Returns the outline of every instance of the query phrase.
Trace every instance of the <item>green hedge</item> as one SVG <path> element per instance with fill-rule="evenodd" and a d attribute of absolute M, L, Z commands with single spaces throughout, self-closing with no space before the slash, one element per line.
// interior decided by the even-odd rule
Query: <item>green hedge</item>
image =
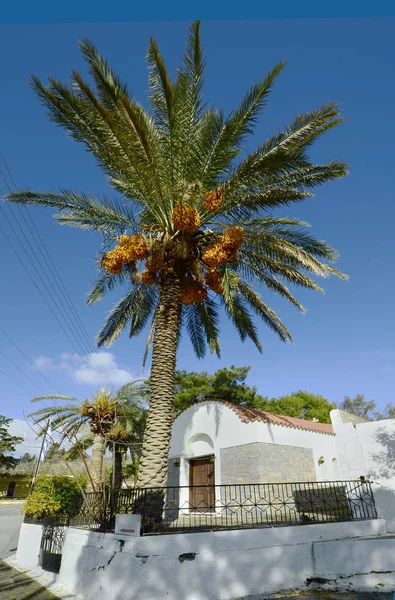
<path fill-rule="evenodd" d="M 38 477 L 32 494 L 28 497 L 23 510 L 24 513 L 37 518 L 61 516 L 70 517 L 74 516 L 78 511 L 82 496 L 78 482 L 74 478 L 66 476 L 43 476 Z"/>

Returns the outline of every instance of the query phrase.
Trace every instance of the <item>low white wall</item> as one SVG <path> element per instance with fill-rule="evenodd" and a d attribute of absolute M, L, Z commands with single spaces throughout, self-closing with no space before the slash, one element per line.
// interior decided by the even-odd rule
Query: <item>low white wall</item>
<path fill-rule="evenodd" d="M 384 535 L 386 522 L 379 520 L 369 521 L 263 529 L 182 534 L 134 538 L 112 534 L 102 534 L 74 529 L 67 529 L 59 581 L 72 592 L 83 595 L 87 600 L 122 600 L 126 597 L 142 600 L 229 600 L 255 594 L 271 593 L 290 588 L 303 588 L 310 577 L 327 577 L 316 573 L 335 572 L 339 570 L 337 564 L 330 570 L 328 554 L 317 549 L 317 545 L 333 544 L 331 552 L 337 555 L 342 544 L 349 538 L 353 538 L 351 545 L 361 542 L 357 537 Z M 361 563 L 356 550 L 347 564 L 348 574 L 360 573 L 359 567 Z M 387 551 L 392 553 L 395 563 L 395 539 L 391 538 L 391 544 Z M 368 563 L 368 550 L 363 546 L 365 554 L 364 565 Z M 383 537 L 377 544 L 388 543 L 388 538 Z"/>
<path fill-rule="evenodd" d="M 20 530 L 19 538 L 16 556 L 17 563 L 22 567 L 29 570 L 37 567 L 40 550 L 43 526 L 37 525 L 22 523 Z"/>

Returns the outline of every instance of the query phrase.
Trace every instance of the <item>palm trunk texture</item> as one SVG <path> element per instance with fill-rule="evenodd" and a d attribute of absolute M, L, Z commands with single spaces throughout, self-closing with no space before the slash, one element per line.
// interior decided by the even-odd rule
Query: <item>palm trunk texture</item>
<path fill-rule="evenodd" d="M 105 441 L 104 437 L 100 434 L 94 434 L 93 442 L 92 447 L 92 454 L 90 464 L 90 473 L 92 481 L 91 482 L 88 476 L 87 492 L 91 492 L 93 491 L 97 492 L 101 492 L 103 489 L 103 465 L 105 446 Z M 92 482 L 94 487 L 92 490 Z"/>
<path fill-rule="evenodd" d="M 122 474 L 123 454 L 124 454 L 122 446 L 118 444 L 115 444 L 114 457 L 114 490 L 121 489 L 122 485 L 122 478 L 123 480 Z"/>
<path fill-rule="evenodd" d="M 178 338 L 180 325 L 182 304 L 182 283 L 176 274 L 169 274 L 162 285 L 160 295 L 160 304 L 156 319 L 150 380 L 150 400 L 139 472 L 138 487 L 162 487 L 166 485 L 168 456 L 170 445 L 173 416 L 176 360 Z"/>

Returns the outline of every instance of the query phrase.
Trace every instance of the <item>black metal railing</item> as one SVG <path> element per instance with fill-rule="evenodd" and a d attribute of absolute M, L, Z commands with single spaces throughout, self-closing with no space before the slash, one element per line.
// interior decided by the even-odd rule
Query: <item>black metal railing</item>
<path fill-rule="evenodd" d="M 127 489 L 118 490 L 104 497 L 100 494 L 88 494 L 77 515 L 69 519 L 70 526 L 105 531 L 114 531 L 115 514 L 136 513 L 141 515 L 141 535 L 229 529 L 235 529 L 322 523 L 370 519 L 378 518 L 370 482 L 365 480 L 351 481 L 239 484 L 208 486 L 188 486 L 159 488 Z"/>

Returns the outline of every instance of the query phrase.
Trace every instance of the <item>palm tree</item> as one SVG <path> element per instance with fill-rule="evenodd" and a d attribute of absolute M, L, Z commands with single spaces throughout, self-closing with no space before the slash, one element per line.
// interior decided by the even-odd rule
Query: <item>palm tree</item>
<path fill-rule="evenodd" d="M 51 420 L 52 430 L 57 430 L 67 438 L 75 437 L 84 425 L 89 425 L 91 433 L 82 437 L 78 445 L 92 448 L 90 475 L 92 480 L 88 484 L 88 489 L 99 492 L 103 486 L 103 462 L 106 445 L 109 445 L 112 440 L 116 441 L 115 452 L 117 457 L 117 465 L 121 472 L 117 474 L 118 480 L 122 477 L 122 458 L 124 453 L 121 444 L 123 438 L 131 444 L 135 442 L 133 435 L 138 439 L 137 432 L 141 431 L 144 410 L 141 403 L 144 397 L 144 388 L 139 381 L 134 381 L 122 386 L 115 395 L 102 389 L 89 401 L 83 401 L 73 397 L 58 395 L 43 396 L 32 399 L 32 402 L 47 400 L 64 400 L 71 404 L 55 405 L 42 408 L 31 414 L 37 424 Z M 75 447 L 70 449 L 70 456 L 74 454 Z M 136 432 L 130 431 L 134 423 Z"/>
<path fill-rule="evenodd" d="M 31 85 L 47 109 L 49 118 L 92 153 L 112 186 L 121 195 L 112 199 L 63 189 L 60 193 L 20 190 L 8 195 L 7 200 L 22 204 L 36 204 L 58 210 L 55 219 L 62 224 L 97 231 L 103 235 L 103 244 L 98 263 L 100 275 L 86 302 L 92 305 L 120 284 L 127 284 L 126 293 L 109 314 L 97 338 L 98 346 L 110 345 L 128 325 L 131 338 L 149 326 L 148 349 L 152 343 L 152 362 L 150 374 L 150 401 L 139 476 L 140 486 L 164 486 L 172 422 L 177 348 L 184 328 L 198 357 L 204 357 L 207 345 L 212 353 L 220 355 L 219 332 L 220 308 L 226 313 L 243 341 L 249 337 L 262 352 L 253 312 L 284 341 L 293 340 L 287 328 L 259 294 L 260 289 L 277 293 L 300 310 L 304 310 L 285 283 L 322 292 L 313 276 L 345 276 L 329 264 L 338 257 L 333 248 L 305 232 L 305 222 L 271 213 L 277 209 L 312 196 L 311 189 L 348 174 L 346 165 L 338 160 L 316 165 L 308 153 L 315 139 L 342 122 L 336 102 L 296 117 L 290 124 L 247 155 L 241 153 L 276 80 L 286 63 L 280 62 L 244 96 L 239 106 L 228 115 L 203 103 L 204 62 L 200 40 L 200 22 L 190 24 L 186 51 L 174 81 L 171 80 L 155 40 L 150 39 L 148 58 L 151 111 L 141 106 L 89 40 L 80 41 L 81 53 L 88 64 L 94 88 L 74 70 L 69 86 L 52 77 L 47 86 L 33 75 Z"/>
<path fill-rule="evenodd" d="M 89 424 L 92 435 L 92 451 L 90 471 L 90 482 L 88 482 L 88 491 L 101 491 L 103 484 L 103 464 L 106 436 L 113 426 L 115 419 L 115 401 L 111 394 L 102 388 L 90 401 L 86 400 L 83 401 L 73 397 L 60 395 L 52 395 L 37 397 L 30 401 L 35 402 L 42 400 L 63 400 L 71 403 L 66 405 L 45 407 L 29 415 L 29 417 L 33 417 L 36 423 L 51 420 L 52 430 L 60 430 L 64 438 L 73 438 L 84 424 Z"/>
<path fill-rule="evenodd" d="M 115 420 L 105 439 L 106 447 L 113 455 L 113 490 L 122 488 L 123 472 L 123 461 L 128 452 L 133 463 L 137 465 L 141 452 L 146 416 L 146 409 L 144 405 L 146 401 L 147 388 L 135 382 L 131 382 L 120 389 L 115 397 L 116 405 L 116 415 Z M 78 437 L 78 441 L 67 450 L 67 458 L 72 459 L 79 457 L 82 447 L 84 451 L 92 447 L 94 440 L 92 433 L 86 433 Z"/>

